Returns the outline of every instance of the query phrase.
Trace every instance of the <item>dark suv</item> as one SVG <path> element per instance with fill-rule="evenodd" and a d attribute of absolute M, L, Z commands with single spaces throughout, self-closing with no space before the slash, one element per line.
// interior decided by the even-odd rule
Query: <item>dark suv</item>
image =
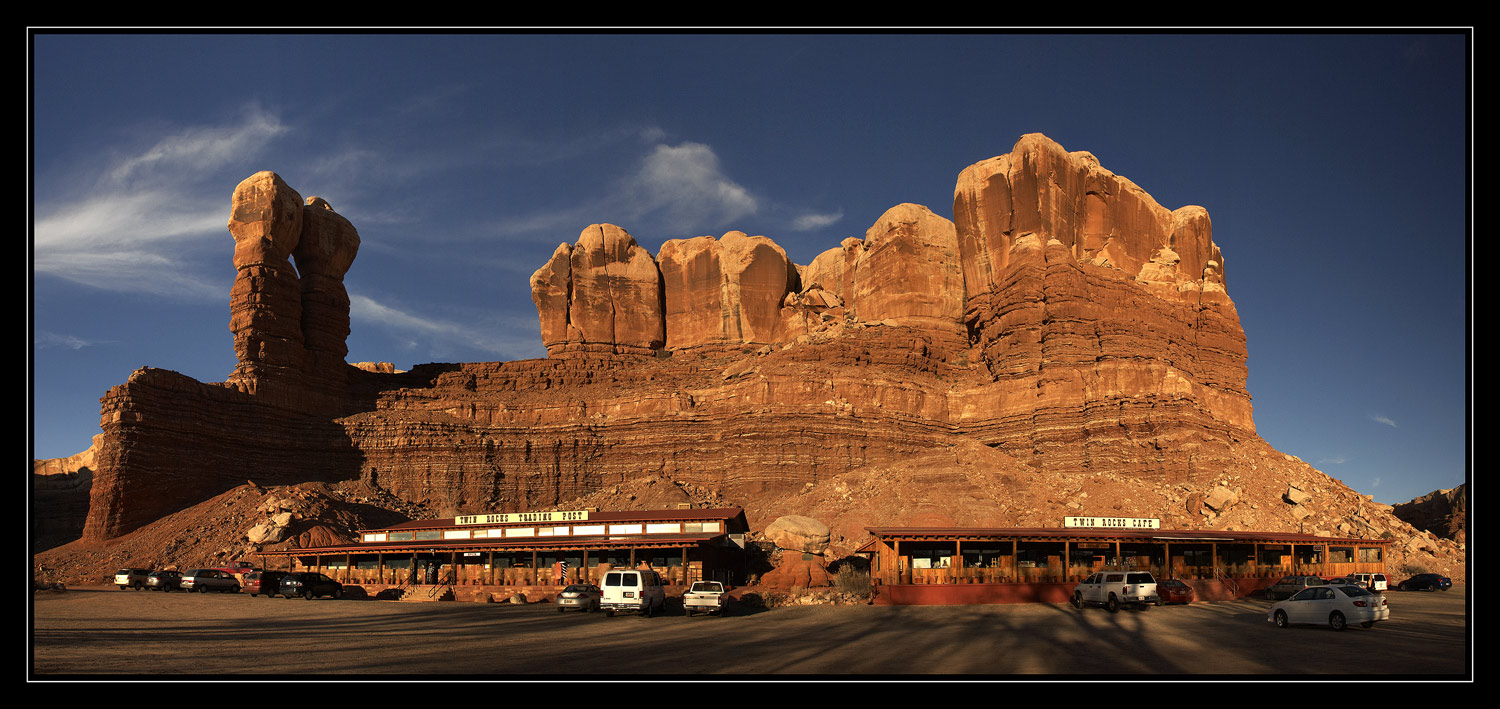
<path fill-rule="evenodd" d="M 299 596 L 309 600 L 319 596 L 328 596 L 335 599 L 341 598 L 343 590 L 342 584 L 320 573 L 312 572 L 297 572 L 287 574 L 280 579 L 279 586 L 279 593 L 288 598 Z"/>
<path fill-rule="evenodd" d="M 1418 574 L 1402 582 L 1397 586 L 1401 590 L 1406 591 L 1425 590 L 1430 591 L 1437 590 L 1448 591 L 1452 586 L 1451 578 L 1428 572 L 1427 574 Z"/>

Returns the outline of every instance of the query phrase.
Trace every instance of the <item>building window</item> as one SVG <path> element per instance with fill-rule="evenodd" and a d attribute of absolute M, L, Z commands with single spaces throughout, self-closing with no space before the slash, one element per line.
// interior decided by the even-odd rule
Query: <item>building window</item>
<path fill-rule="evenodd" d="M 1366 563 L 1377 563 L 1382 561 L 1381 549 L 1377 547 L 1375 548 L 1358 548 L 1359 561 Z"/>
<path fill-rule="evenodd" d="M 415 540 L 419 541 L 430 540 L 440 540 L 442 537 L 442 530 L 417 530 L 415 533 Z"/>

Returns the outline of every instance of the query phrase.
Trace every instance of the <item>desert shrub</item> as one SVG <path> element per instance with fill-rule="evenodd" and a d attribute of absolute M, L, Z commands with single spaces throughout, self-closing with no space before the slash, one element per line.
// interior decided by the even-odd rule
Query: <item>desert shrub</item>
<path fill-rule="evenodd" d="M 834 579 L 835 589 L 840 593 L 858 599 L 868 599 L 871 594 L 872 588 L 869 570 L 862 570 L 852 565 L 841 565 Z"/>
<path fill-rule="evenodd" d="M 1408 561 L 1401 566 L 1401 573 L 1407 576 L 1414 576 L 1420 574 L 1431 573 L 1426 565 L 1420 562 Z"/>

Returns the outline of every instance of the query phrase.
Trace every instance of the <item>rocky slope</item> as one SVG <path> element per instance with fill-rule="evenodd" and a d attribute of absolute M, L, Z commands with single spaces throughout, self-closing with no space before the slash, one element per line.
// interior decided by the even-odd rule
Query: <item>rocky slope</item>
<path fill-rule="evenodd" d="M 393 502 L 348 510 L 348 520 L 396 507 L 418 516 L 581 507 L 626 508 L 681 502 L 743 505 L 755 530 L 788 513 L 826 520 L 835 556 L 863 542 L 865 525 L 923 524 L 1056 525 L 1065 514 L 1161 517 L 1168 527 L 1243 528 L 1412 539 L 1402 552 L 1450 560 L 1458 548 L 1427 538 L 1323 473 L 1276 452 L 1256 436 L 1246 381 L 1246 345 L 1205 209 L 1167 209 L 1092 158 L 1035 134 L 1023 137 L 1010 153 L 970 166 L 956 180 L 953 222 L 919 205 L 898 205 L 806 266 L 793 264 L 771 238 L 740 233 L 671 240 L 653 257 L 621 226 L 593 225 L 558 250 L 530 279 L 547 360 L 420 365 L 407 372 L 342 364 L 349 317 L 341 280 L 357 253 L 358 235 L 324 200 L 299 196 L 272 173 L 258 173 L 236 188 L 230 224 L 239 274 L 231 295 L 231 327 L 240 364 L 225 383 L 201 383 L 173 372 L 144 368 L 101 398 L 101 429 L 82 540 L 37 557 L 52 568 L 82 568 L 72 560 L 167 527 L 174 514 L 234 507 L 246 491 L 309 485 L 358 486 L 364 497 Z M 226 524 L 212 553 L 242 554 L 267 540 L 243 513 Z"/>

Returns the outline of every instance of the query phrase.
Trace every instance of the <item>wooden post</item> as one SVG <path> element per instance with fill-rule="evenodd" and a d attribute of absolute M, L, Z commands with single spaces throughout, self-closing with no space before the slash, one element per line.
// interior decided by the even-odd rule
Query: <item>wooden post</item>
<path fill-rule="evenodd" d="M 901 563 L 900 546 L 899 538 L 895 540 L 893 540 L 895 560 L 894 566 L 895 574 L 895 583 L 900 584 L 902 580 L 902 575 L 903 571 Z"/>
<path fill-rule="evenodd" d="M 346 552 L 346 562 L 343 583 L 349 583 L 352 570 L 352 553 Z"/>
<path fill-rule="evenodd" d="M 582 549 L 582 562 L 580 570 L 580 580 L 584 583 L 591 583 L 593 582 L 588 571 L 589 567 L 588 560 L 589 562 L 587 549 Z"/>
<path fill-rule="evenodd" d="M 379 576 L 379 583 L 384 584 L 385 582 L 385 567 L 383 559 L 383 552 L 377 552 L 377 568 Z"/>
<path fill-rule="evenodd" d="M 539 559 L 538 550 L 534 548 L 533 551 L 531 569 L 531 584 L 536 586 L 539 582 L 539 568 L 538 570 Z"/>

